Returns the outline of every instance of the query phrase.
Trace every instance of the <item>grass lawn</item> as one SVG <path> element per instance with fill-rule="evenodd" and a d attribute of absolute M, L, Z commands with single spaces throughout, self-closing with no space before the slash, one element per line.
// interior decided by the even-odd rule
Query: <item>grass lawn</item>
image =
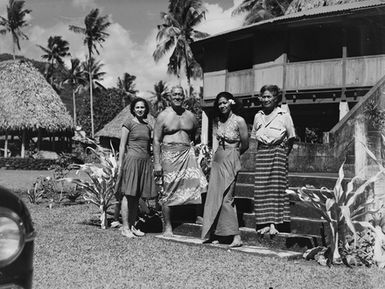
<path fill-rule="evenodd" d="M 38 234 L 35 242 L 34 277 L 34 288 L 271 288 L 385 288 L 385 271 L 375 268 L 358 268 L 350 269 L 344 266 L 322 267 L 314 263 L 302 260 L 290 261 L 235 252 L 204 246 L 189 245 L 171 242 L 155 238 L 155 235 L 149 234 L 143 238 L 125 239 L 117 229 L 102 230 L 98 227 L 86 224 L 91 219 L 95 219 L 99 208 L 90 204 L 81 204 L 66 206 L 55 206 L 51 209 L 44 203 L 37 205 L 30 204 L 23 193 L 38 172 L 25 172 L 17 171 L 13 173 L 0 170 L 0 184 L 16 190 L 23 198 L 30 210 Z"/>

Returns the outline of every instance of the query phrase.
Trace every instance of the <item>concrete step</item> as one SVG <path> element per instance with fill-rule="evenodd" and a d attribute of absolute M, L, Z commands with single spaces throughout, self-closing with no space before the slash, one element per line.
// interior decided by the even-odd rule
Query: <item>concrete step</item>
<path fill-rule="evenodd" d="M 302 217 L 291 217 L 291 220 L 289 230 L 291 233 L 300 234 L 305 234 L 316 235 L 321 236 L 321 232 L 323 232 L 325 226 L 327 226 L 327 222 L 325 220 L 308 218 Z M 240 221 L 245 227 L 253 229 L 256 228 L 255 219 L 255 215 L 252 213 L 243 213 Z"/>
<path fill-rule="evenodd" d="M 325 187 L 331 189 L 333 189 L 338 178 L 338 173 L 309 173 L 305 172 L 301 173 L 295 172 L 289 172 L 288 179 L 288 183 L 289 187 L 302 187 L 308 185 L 313 186 L 317 188 Z M 242 189 L 248 190 L 247 186 L 243 187 L 242 185 L 254 185 L 255 173 L 253 172 L 246 171 L 242 171 L 238 173 L 237 184 L 240 188 L 236 188 L 237 192 L 245 194 Z M 345 185 L 352 179 L 346 176 L 342 184 Z M 253 191 L 253 188 L 250 189 Z"/>
<path fill-rule="evenodd" d="M 253 229 L 242 227 L 241 229 L 240 227 L 241 237 L 245 245 L 258 246 L 283 250 L 290 250 L 299 252 L 303 252 L 309 248 L 322 245 L 322 240 L 318 235 L 286 233 L 280 233 L 274 236 L 267 234 L 263 235 L 257 234 L 255 229 Z M 201 232 L 201 225 L 193 223 L 173 223 L 173 230 L 175 234 L 200 238 Z M 232 240 L 231 236 L 226 238 L 219 238 L 221 243 L 230 244 Z"/>
<path fill-rule="evenodd" d="M 192 245 L 201 246 L 205 246 L 206 248 L 219 249 L 250 254 L 267 257 L 271 257 L 280 258 L 288 260 L 293 260 L 302 258 L 302 253 L 288 250 L 283 250 L 271 248 L 261 247 L 263 246 L 244 245 L 240 247 L 236 248 L 229 248 L 229 246 L 224 244 L 202 244 L 202 240 L 196 237 L 179 235 L 174 234 L 173 236 L 166 236 L 160 235 L 154 236 L 163 240 L 177 242 Z"/>

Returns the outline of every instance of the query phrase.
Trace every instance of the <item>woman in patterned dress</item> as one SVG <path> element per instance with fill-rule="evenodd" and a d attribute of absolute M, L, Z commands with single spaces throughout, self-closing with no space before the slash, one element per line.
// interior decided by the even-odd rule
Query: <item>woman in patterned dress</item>
<path fill-rule="evenodd" d="M 232 94 L 227 92 L 222 92 L 217 95 L 214 106 L 219 114 L 219 119 L 217 133 L 217 137 L 219 144 L 213 158 L 207 195 L 204 211 L 202 234 L 202 238 L 209 238 L 203 243 L 208 243 L 216 241 L 214 236 L 234 236 L 230 247 L 238 247 L 242 245 L 239 228 L 236 209 L 234 202 L 235 184 L 238 172 L 241 168 L 240 155 L 246 151 L 249 145 L 247 125 L 244 119 L 233 112 L 236 107 L 236 103 Z"/>
<path fill-rule="evenodd" d="M 155 188 L 153 173 L 153 166 L 150 157 L 150 148 L 152 127 L 146 120 L 149 109 L 148 103 L 143 98 L 136 98 L 131 104 L 131 112 L 134 117 L 129 119 L 123 124 L 119 150 L 119 172 L 121 175 L 121 192 L 123 196 L 121 204 L 122 222 L 123 220 L 122 235 L 128 238 L 145 236 L 144 233 L 134 227 L 138 213 L 139 198 L 154 198 L 157 194 Z"/>
<path fill-rule="evenodd" d="M 260 91 L 260 100 L 262 104 L 262 109 L 255 115 L 251 137 L 257 139 L 256 167 L 254 199 L 254 211 L 256 220 L 257 232 L 262 234 L 267 233 L 272 235 L 278 233 L 276 225 L 290 222 L 290 213 L 288 197 L 286 191 L 288 181 L 287 177 L 288 173 L 288 155 L 291 151 L 295 135 L 294 125 L 290 114 L 278 107 L 281 95 L 278 86 L 274 85 L 264 85 Z"/>

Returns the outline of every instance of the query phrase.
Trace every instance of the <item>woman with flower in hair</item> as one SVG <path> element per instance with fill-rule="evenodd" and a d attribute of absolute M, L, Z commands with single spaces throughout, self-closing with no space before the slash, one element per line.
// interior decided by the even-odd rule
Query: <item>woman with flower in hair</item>
<path fill-rule="evenodd" d="M 257 140 L 257 145 L 255 179 L 254 204 L 254 210 L 256 221 L 256 228 L 258 233 L 263 234 L 268 233 L 272 235 L 278 234 L 277 225 L 290 222 L 289 213 L 290 215 L 289 200 L 286 191 L 288 180 L 288 156 L 292 148 L 295 137 L 295 131 L 292 119 L 289 113 L 285 111 L 278 106 L 281 98 L 281 92 L 277 85 L 264 85 L 260 91 L 259 98 L 263 108 L 255 115 L 251 137 Z"/>
<path fill-rule="evenodd" d="M 204 211 L 202 234 L 202 238 L 209 238 L 203 243 L 210 243 L 217 241 L 215 236 L 234 236 L 230 247 L 237 247 L 242 246 L 242 241 L 240 235 L 236 209 L 234 202 L 235 184 L 237 175 L 241 168 L 240 155 L 246 151 L 249 145 L 247 125 L 244 119 L 234 113 L 237 109 L 237 104 L 232 94 L 227 92 L 222 92 L 217 95 L 214 103 L 214 107 L 219 117 L 217 132 L 216 134 L 219 144 L 213 158 L 207 195 Z"/>

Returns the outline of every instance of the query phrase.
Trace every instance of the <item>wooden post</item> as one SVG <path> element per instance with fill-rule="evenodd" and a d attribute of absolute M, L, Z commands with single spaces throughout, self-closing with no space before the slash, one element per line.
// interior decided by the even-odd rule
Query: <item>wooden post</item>
<path fill-rule="evenodd" d="M 347 53 L 347 48 L 348 47 L 344 46 L 342 48 L 342 86 L 341 101 L 345 101 L 346 103 L 346 75 L 347 71 L 346 71 Z"/>
<path fill-rule="evenodd" d="M 286 104 L 287 100 L 286 99 L 286 84 L 287 62 L 287 53 L 284 53 L 283 56 L 283 72 L 282 77 L 283 75 L 282 84 L 282 104 Z"/>
<path fill-rule="evenodd" d="M 21 151 L 21 157 L 24 158 L 25 156 L 26 139 L 26 131 L 24 128 L 22 131 L 22 136 Z"/>
<path fill-rule="evenodd" d="M 202 115 L 201 132 L 201 143 L 204 144 L 208 144 L 208 138 L 209 124 L 209 120 L 206 112 L 202 110 Z"/>
<path fill-rule="evenodd" d="M 4 149 L 4 157 L 7 158 L 8 156 L 8 152 L 7 154 L 8 150 L 8 134 L 6 130 L 5 134 L 5 138 Z"/>
<path fill-rule="evenodd" d="M 361 174 L 361 178 L 362 177 L 366 177 L 367 172 L 363 171 L 366 168 L 367 164 L 367 154 L 363 146 L 363 144 L 367 144 L 365 125 L 364 121 L 360 120 L 356 120 L 354 124 L 354 146 L 355 162 L 354 167 L 355 165 L 355 175 L 357 176 Z M 362 175 L 363 172 L 364 175 Z"/>
<path fill-rule="evenodd" d="M 38 151 L 42 150 L 41 149 L 41 143 L 42 135 L 41 128 L 39 128 L 38 131 L 38 142 L 37 140 L 38 144 L 37 142 Z"/>

